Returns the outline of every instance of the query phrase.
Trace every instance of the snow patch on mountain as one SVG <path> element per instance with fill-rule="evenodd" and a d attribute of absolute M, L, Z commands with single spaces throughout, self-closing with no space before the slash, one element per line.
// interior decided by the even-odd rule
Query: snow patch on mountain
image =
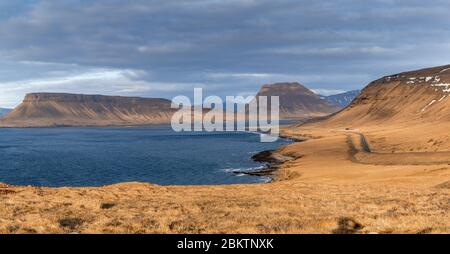
<path fill-rule="evenodd" d="M 354 91 L 349 91 L 344 93 L 327 96 L 320 96 L 322 99 L 326 101 L 330 104 L 344 108 L 345 107 L 349 105 L 354 99 L 356 97 L 360 94 L 360 90 L 352 90 Z"/>

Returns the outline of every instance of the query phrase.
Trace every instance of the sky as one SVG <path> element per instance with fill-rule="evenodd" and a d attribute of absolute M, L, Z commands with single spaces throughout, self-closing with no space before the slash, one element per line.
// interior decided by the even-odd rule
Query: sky
<path fill-rule="evenodd" d="M 417 1 L 376 0 L 368 1 L 344 0 L 323 1 L 295 0 L 276 1 L 270 0 L 195 0 L 184 1 L 156 0 L 121 1 L 117 0 L 53 0 L 0 0 L 0 107 L 13 107 L 20 103 L 26 93 L 37 92 L 60 92 L 170 98 L 179 95 L 192 96 L 194 87 L 202 87 L 206 94 L 222 96 L 250 95 L 256 93 L 261 85 L 278 82 L 299 82 L 318 93 L 326 95 L 362 88 L 371 81 L 385 75 L 419 68 L 450 64 L 450 1 L 443 0 Z"/>

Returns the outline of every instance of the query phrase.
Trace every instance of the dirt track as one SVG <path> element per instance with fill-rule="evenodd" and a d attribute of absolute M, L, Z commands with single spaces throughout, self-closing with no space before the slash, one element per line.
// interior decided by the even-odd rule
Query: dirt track
<path fill-rule="evenodd" d="M 363 133 L 352 131 L 346 131 L 348 136 L 348 142 L 351 151 L 351 155 L 355 162 L 378 165 L 450 165 L 450 152 L 443 151 L 437 152 L 404 152 L 390 153 L 386 152 L 384 153 L 371 151 L 368 140 Z"/>

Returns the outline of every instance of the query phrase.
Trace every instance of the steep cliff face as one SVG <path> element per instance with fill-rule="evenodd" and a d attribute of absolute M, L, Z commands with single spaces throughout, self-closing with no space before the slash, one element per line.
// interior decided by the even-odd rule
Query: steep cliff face
<path fill-rule="evenodd" d="M 162 124 L 169 123 L 174 110 L 170 108 L 171 102 L 165 99 L 153 99 L 133 97 L 106 96 L 96 95 L 66 94 L 50 93 L 35 93 L 26 95 L 22 103 L 2 119 L 0 121 L 0 126 L 19 127 L 63 126 L 96 126 L 119 125 L 131 125 Z"/>
<path fill-rule="evenodd" d="M 435 122 L 443 122 L 450 121 L 450 65 L 443 66 L 401 73 L 387 76 L 372 82 L 362 90 L 361 94 L 345 109 L 323 121 L 323 124 L 331 125 L 361 126 L 374 125 L 384 125 L 392 123 Z"/>
<path fill-rule="evenodd" d="M 339 108 L 328 103 L 315 94 L 310 90 L 298 83 L 275 83 L 277 84 L 264 85 L 258 93 L 257 96 L 279 96 L 280 110 L 280 118 L 284 119 L 309 117 L 322 116 L 330 114 L 337 111 Z"/>

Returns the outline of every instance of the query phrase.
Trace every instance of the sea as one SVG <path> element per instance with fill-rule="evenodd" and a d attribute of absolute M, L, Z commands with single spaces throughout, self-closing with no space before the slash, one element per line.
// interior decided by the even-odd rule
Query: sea
<path fill-rule="evenodd" d="M 149 126 L 151 127 L 107 128 L 12 128 L 0 129 L 0 182 L 15 185 L 25 185 L 55 187 L 70 186 L 101 186 L 124 182 L 143 182 L 164 185 L 205 185 L 228 184 L 246 184 L 268 182 L 269 178 L 234 173 L 259 170 L 266 166 L 251 159 L 252 155 L 262 151 L 275 149 L 283 145 L 289 144 L 290 140 L 282 139 L 272 143 L 261 143 L 259 133 L 243 132 L 174 132 L 170 126 Z"/>

